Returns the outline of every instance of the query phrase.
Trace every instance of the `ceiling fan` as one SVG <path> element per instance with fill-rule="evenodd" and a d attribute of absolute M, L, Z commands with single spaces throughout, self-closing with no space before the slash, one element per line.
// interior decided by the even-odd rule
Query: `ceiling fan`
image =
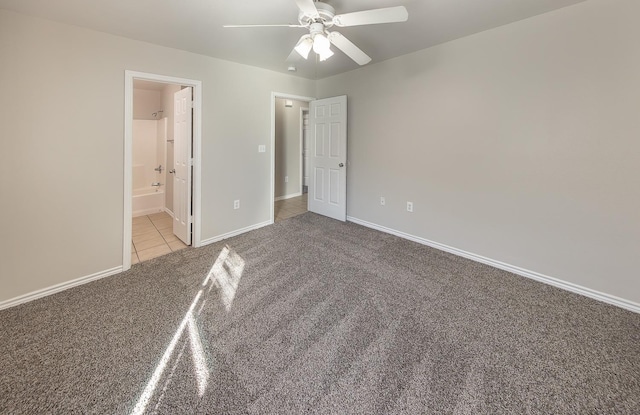
<path fill-rule="evenodd" d="M 374 24 L 401 22 L 408 21 L 408 12 L 404 6 L 392 7 L 368 10 L 336 15 L 334 8 L 327 3 L 311 0 L 295 0 L 299 9 L 298 24 L 236 25 L 225 25 L 226 28 L 279 27 L 305 28 L 309 30 L 309 34 L 305 34 L 300 38 L 290 56 L 296 53 L 306 59 L 312 49 L 318 56 L 320 61 L 324 61 L 334 54 L 330 47 L 332 44 L 361 66 L 371 62 L 370 57 L 354 44 L 338 32 L 327 31 L 334 26 L 345 27 Z"/>

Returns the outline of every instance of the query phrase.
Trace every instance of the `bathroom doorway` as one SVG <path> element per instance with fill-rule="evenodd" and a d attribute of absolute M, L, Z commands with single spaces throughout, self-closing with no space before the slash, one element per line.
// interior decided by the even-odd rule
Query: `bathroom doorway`
<path fill-rule="evenodd" d="M 182 249 L 188 246 L 173 233 L 173 184 L 175 143 L 174 136 L 174 94 L 183 89 L 183 85 L 133 79 L 133 109 L 132 222 L 131 263 L 135 264 Z"/>
<path fill-rule="evenodd" d="M 201 107 L 201 83 L 197 81 L 126 71 L 125 94 L 125 200 L 123 268 L 128 269 L 133 264 L 144 261 L 182 249 L 190 245 L 199 246 L 200 240 L 199 200 L 200 166 L 199 160 Z"/>

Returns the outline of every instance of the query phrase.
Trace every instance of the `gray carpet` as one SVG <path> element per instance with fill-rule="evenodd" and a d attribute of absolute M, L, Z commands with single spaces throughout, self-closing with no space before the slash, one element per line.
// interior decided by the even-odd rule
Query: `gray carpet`
<path fill-rule="evenodd" d="M 179 414 L 291 414 L 640 414 L 640 315 L 636 314 L 386 234 L 308 213 L 204 248 L 184 250 L 134 266 L 130 271 L 0 312 L 0 414 L 142 413 Z"/>

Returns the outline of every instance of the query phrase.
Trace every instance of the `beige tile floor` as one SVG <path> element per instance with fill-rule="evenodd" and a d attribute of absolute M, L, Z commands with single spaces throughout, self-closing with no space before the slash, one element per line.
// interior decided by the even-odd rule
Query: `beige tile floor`
<path fill-rule="evenodd" d="M 131 256 L 131 262 L 134 264 L 167 254 L 188 247 L 173 234 L 173 219 L 165 212 L 133 218 Z"/>
<path fill-rule="evenodd" d="M 281 220 L 296 216 L 305 212 L 307 212 L 308 193 L 305 193 L 301 196 L 296 197 L 275 202 L 274 211 L 274 221 L 277 222 Z"/>
<path fill-rule="evenodd" d="M 144 261 L 164 255 L 188 247 L 174 235 L 172 229 L 173 225 L 172 218 L 165 212 L 133 218 L 131 257 L 132 264 Z M 301 214 L 307 211 L 307 192 L 301 196 L 275 202 L 275 222 L 285 219 Z"/>

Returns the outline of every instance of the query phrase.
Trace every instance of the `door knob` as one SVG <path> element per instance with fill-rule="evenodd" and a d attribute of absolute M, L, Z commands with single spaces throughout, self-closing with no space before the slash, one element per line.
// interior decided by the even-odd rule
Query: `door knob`
<path fill-rule="evenodd" d="M 344 167 L 344 163 L 340 163 L 339 166 L 340 167 Z"/>
<path fill-rule="evenodd" d="M 171 174 L 175 174 L 175 169 L 172 169 L 168 172 Z"/>

